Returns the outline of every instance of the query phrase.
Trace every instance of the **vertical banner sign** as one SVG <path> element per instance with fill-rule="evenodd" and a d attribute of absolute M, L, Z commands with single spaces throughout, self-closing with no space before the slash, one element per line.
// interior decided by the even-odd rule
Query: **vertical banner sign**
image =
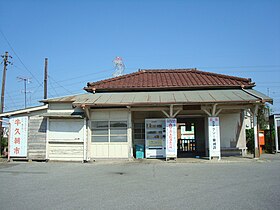
<path fill-rule="evenodd" d="M 10 126 L 11 126 L 9 143 L 10 145 L 10 156 L 13 157 L 27 157 L 27 147 L 28 127 L 28 117 L 14 117 L 16 118 L 11 118 L 9 122 L 10 122 Z"/>
<path fill-rule="evenodd" d="M 209 142 L 209 156 L 210 160 L 212 157 L 219 157 L 219 159 L 221 158 L 220 145 L 220 132 L 219 121 L 219 117 L 210 117 L 208 118 Z"/>
<path fill-rule="evenodd" d="M 176 119 L 175 119 L 169 118 L 171 119 L 166 119 L 166 158 L 176 158 L 177 156 L 177 123 Z"/>

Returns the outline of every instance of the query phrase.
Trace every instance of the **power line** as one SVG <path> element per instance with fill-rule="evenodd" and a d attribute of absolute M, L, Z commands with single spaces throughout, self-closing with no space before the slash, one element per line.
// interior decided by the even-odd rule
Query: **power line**
<path fill-rule="evenodd" d="M 258 82 L 258 84 L 280 84 L 280 82 Z"/>
<path fill-rule="evenodd" d="M 80 78 L 87 77 L 91 75 L 94 75 L 103 73 L 108 72 L 113 70 L 106 70 L 102 71 L 93 73 L 85 74 L 84 75 L 78 74 L 81 76 L 78 76 L 62 80 L 58 80 L 57 82 L 62 82 L 66 81 L 73 80 Z"/>
<path fill-rule="evenodd" d="M 203 66 L 193 67 L 196 68 L 212 68 L 221 69 L 228 68 L 226 69 L 233 68 L 273 68 L 280 67 L 280 65 L 249 65 L 247 66 L 215 66 L 217 67 L 213 66 L 212 67 L 210 66 Z"/>
<path fill-rule="evenodd" d="M 7 93 L 7 95 L 14 105 L 14 103 L 15 103 L 12 97 Z"/>
<path fill-rule="evenodd" d="M 52 86 L 52 88 L 56 88 L 63 87 L 63 89 L 66 89 L 65 87 L 69 86 L 73 86 L 73 85 L 81 83 L 85 83 L 89 81 L 87 80 L 79 81 L 77 82 L 69 83 L 62 85 L 57 83 L 64 81 L 68 81 L 66 80 L 59 80 L 61 81 L 50 82 L 50 83 Z M 256 87 L 258 88 L 259 87 L 263 88 L 264 87 L 268 87 L 272 88 L 274 87 L 278 87 L 280 86 L 268 85 L 258 85 L 259 84 L 258 82 Z M 35 86 L 28 88 L 31 89 L 31 90 L 34 89 L 37 91 L 42 89 L 40 89 L 42 86 L 42 82 L 40 85 L 36 87 Z M 9 92 L 11 95 L 16 96 L 20 95 L 21 94 L 16 94 L 13 92 Z M 278 84 L 280 82 L 271 82 L 274 84 Z M 67 92 L 72 92 L 70 91 L 68 91 L 70 90 L 68 89 L 67 88 Z M 71 79 L 68 80 L 74 80 L 75 78 Z M 80 89 L 78 90 L 76 91 L 78 91 L 82 90 Z M 57 85 L 52 85 L 52 84 L 56 84 Z M 260 84 L 264 84 L 266 83 L 262 83 Z M 53 77 L 52 80 L 54 80 Z M 98 79 L 100 78 L 95 78 Z M 97 72 L 96 74 L 98 74 Z"/>
<path fill-rule="evenodd" d="M 35 87 L 35 91 L 33 93 L 34 96 L 36 92 L 39 92 L 37 91 L 41 89 L 39 88 L 43 86 L 43 81 L 36 89 Z M 29 89 L 30 89 L 30 88 L 29 87 Z"/>
<path fill-rule="evenodd" d="M 52 89 L 55 93 L 56 96 L 58 96 L 58 93 L 57 93 L 55 88 L 53 87 L 52 83 L 49 83 Z"/>
<path fill-rule="evenodd" d="M 30 93 L 30 91 L 27 91 L 27 83 L 30 83 L 30 78 L 22 77 L 17 77 L 19 80 L 24 82 L 24 92 L 23 90 L 24 94 L 24 100 L 25 98 L 24 102 L 25 101 L 24 105 L 25 103 L 25 109 L 27 106 L 27 96 L 26 98 L 27 93 Z"/>
<path fill-rule="evenodd" d="M 79 76 L 74 77 L 65 79 L 63 80 L 59 80 L 55 82 L 56 84 L 60 82 L 70 81 L 71 80 L 75 80 L 80 78 L 87 77 L 91 75 L 95 75 L 103 73 L 112 71 L 112 69 L 108 69 L 108 70 L 101 71 L 93 73 L 81 75 L 80 73 Z M 268 66 L 272 67 L 279 66 L 277 65 L 265 65 L 261 66 L 243 66 L 235 67 L 231 67 L 229 68 L 233 68 L 250 67 L 270 67 Z M 266 71 L 246 71 L 248 72 L 240 71 L 234 71 L 234 73 L 240 72 L 241 73 L 249 73 L 264 72 L 268 72 Z M 75 83 L 71 83 L 70 85 L 79 83 L 86 82 L 85 80 L 81 81 Z M 226 68 L 224 67 L 217 67 L 220 68 Z M 19 67 L 15 66 L 15 67 L 20 69 Z M 57 86 L 59 87 L 63 86 L 61 85 Z M 134 68 L 128 68 L 131 69 L 136 69 Z M 215 67 L 210 67 L 213 68 L 217 68 Z M 270 83 L 272 82 L 267 82 Z M 209 66 L 208 68 L 210 68 Z M 277 83 L 276 81 L 275 83 Z M 260 84 L 259 82 L 258 84 Z"/>
<path fill-rule="evenodd" d="M 3 33 L 1 29 L 0 28 L 0 32 L 11 49 L 16 57 L 17 57 L 20 62 L 23 66 L 31 75 L 38 83 L 39 84 L 40 84 L 39 80 L 35 77 L 33 73 L 28 69 L 21 59 L 17 54 L 6 37 L 4 33 Z"/>
<path fill-rule="evenodd" d="M 66 82 L 64 81 L 75 80 L 81 78 L 90 76 L 91 75 L 95 75 L 104 73 L 112 71 L 111 68 L 110 70 L 106 70 L 93 73 L 85 74 L 83 75 L 79 74 L 79 76 L 73 77 L 66 79 L 55 81 L 55 83 Z M 18 70 L 22 70 L 22 69 L 15 65 L 14 66 L 14 67 L 20 69 Z M 30 87 L 31 89 L 36 87 L 35 86 L 31 87 L 33 86 Z M 82 82 L 87 81 L 85 80 L 81 81 L 79 82 Z M 50 77 L 50 74 L 49 75 Z"/>
<path fill-rule="evenodd" d="M 71 94 L 73 93 L 71 92 L 67 89 L 54 80 L 51 76 L 50 78 L 50 74 L 48 77 L 52 80 L 58 85 L 60 85 L 58 86 L 62 88 Z"/>
<path fill-rule="evenodd" d="M 272 87 L 279 88 L 280 86 L 276 85 L 271 85 L 273 86 L 269 85 L 271 86 L 265 85 L 257 85 L 257 87 Z"/>

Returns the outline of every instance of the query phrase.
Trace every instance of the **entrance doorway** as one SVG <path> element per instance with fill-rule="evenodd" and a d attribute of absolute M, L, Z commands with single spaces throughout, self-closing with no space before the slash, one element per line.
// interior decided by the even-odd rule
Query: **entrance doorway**
<path fill-rule="evenodd" d="M 205 133 L 204 118 L 178 118 L 177 121 L 177 135 L 178 141 L 177 139 L 178 144 L 177 146 L 178 156 L 179 158 L 186 157 L 191 157 L 199 155 L 200 156 L 204 156 L 205 154 Z"/>
<path fill-rule="evenodd" d="M 178 132 L 178 151 L 193 152 L 197 151 L 196 150 L 196 146 L 195 129 L 195 123 L 193 122 L 188 122 L 184 123 L 178 123 L 179 126 L 178 127 L 177 134 Z"/>

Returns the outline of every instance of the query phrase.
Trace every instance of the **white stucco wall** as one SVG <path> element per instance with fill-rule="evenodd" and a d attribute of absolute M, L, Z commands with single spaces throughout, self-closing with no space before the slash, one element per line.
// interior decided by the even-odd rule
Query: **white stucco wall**
<path fill-rule="evenodd" d="M 218 117 L 220 117 L 220 130 L 221 144 L 221 148 L 240 148 L 238 149 L 246 148 L 246 141 L 245 124 L 243 120 L 243 116 L 239 113 L 233 113 L 231 114 L 222 114 Z"/>

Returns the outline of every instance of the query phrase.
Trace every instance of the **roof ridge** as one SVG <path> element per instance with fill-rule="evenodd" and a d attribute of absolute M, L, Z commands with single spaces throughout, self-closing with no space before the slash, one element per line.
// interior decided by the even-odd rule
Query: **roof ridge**
<path fill-rule="evenodd" d="M 175 72 L 181 72 L 188 71 L 197 70 L 194 68 L 186 68 L 184 69 L 139 69 L 139 72 L 145 72 L 149 73 L 158 72 L 168 72 L 166 73 Z"/>
<path fill-rule="evenodd" d="M 251 82 L 251 78 L 245 78 L 234 76 L 229 75 L 225 74 L 216 73 L 204 71 L 199 70 L 195 69 L 195 71 L 192 71 L 199 74 L 203 74 L 211 76 L 217 76 L 225 78 L 229 78 L 234 79 L 245 81 Z"/>
<path fill-rule="evenodd" d="M 187 68 L 185 69 L 141 69 L 138 71 L 145 72 L 163 72 L 168 72 L 169 74 L 169 71 L 175 72 L 178 71 L 178 72 L 183 71 L 190 71 L 196 73 L 208 75 L 213 76 L 217 76 L 225 78 L 229 78 L 236 79 L 244 81 L 251 81 L 251 79 L 249 78 L 245 78 L 223 74 L 211 72 L 199 70 L 196 68 Z"/>
<path fill-rule="evenodd" d="M 135 72 L 119 76 L 106 79 L 97 81 L 98 82 L 88 82 L 87 84 L 88 86 L 97 85 L 101 83 L 103 83 L 109 81 L 114 81 L 118 80 L 132 76 L 142 73 L 145 73 L 143 72 L 137 71 L 139 72 Z"/>

